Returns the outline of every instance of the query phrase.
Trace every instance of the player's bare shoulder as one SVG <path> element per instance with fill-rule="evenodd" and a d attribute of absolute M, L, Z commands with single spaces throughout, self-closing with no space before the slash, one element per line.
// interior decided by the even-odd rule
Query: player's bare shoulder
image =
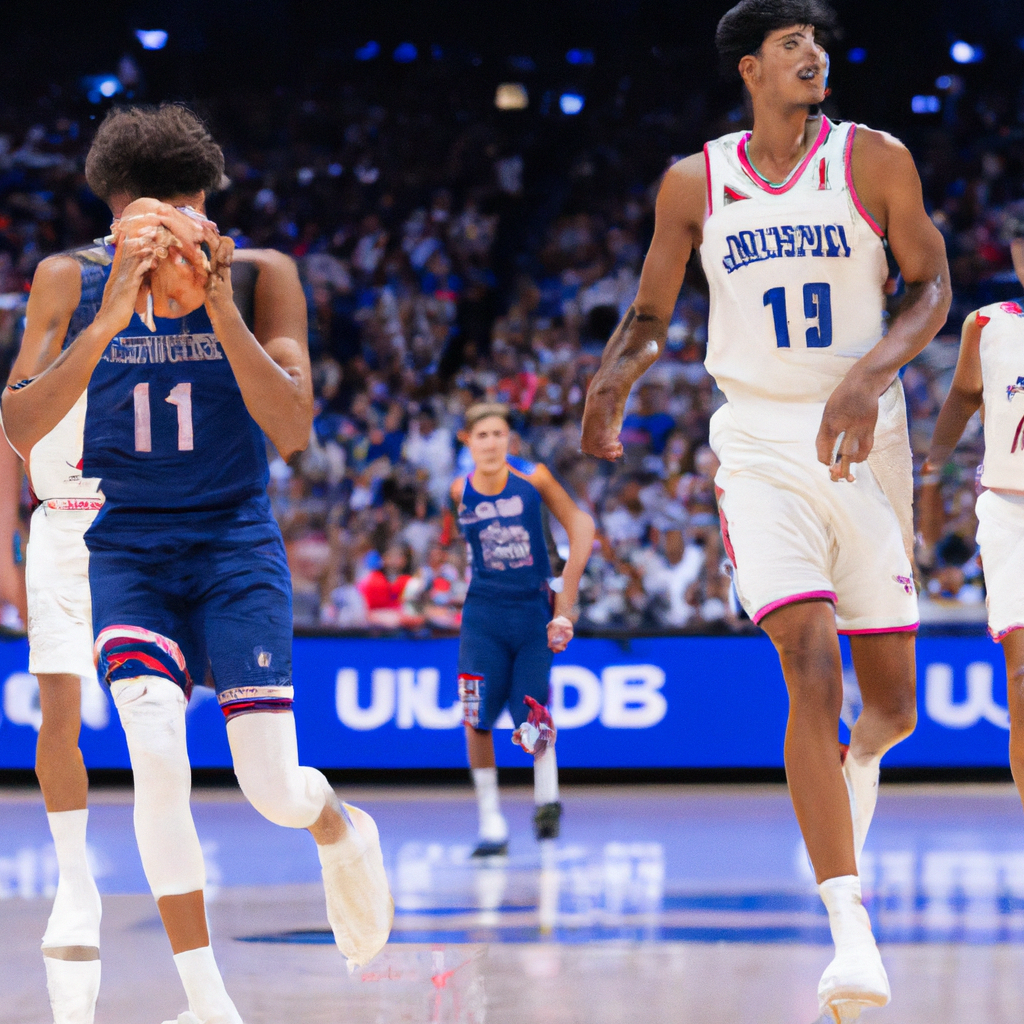
<path fill-rule="evenodd" d="M 81 289 L 81 265 L 75 257 L 65 252 L 46 257 L 38 265 L 34 274 L 30 294 L 48 306 L 55 305 L 71 311 L 79 304 Z"/>
<path fill-rule="evenodd" d="M 913 157 L 903 142 L 887 132 L 857 125 L 850 158 L 850 168 L 855 189 L 861 201 L 882 228 L 887 228 L 889 209 L 905 195 L 913 196 L 920 193 L 920 181 Z"/>
<path fill-rule="evenodd" d="M 264 273 L 276 279 L 293 279 L 298 282 L 298 270 L 296 262 L 293 258 L 277 250 L 271 249 L 246 248 L 235 250 L 233 257 L 234 263 L 252 266 L 261 277 Z"/>
<path fill-rule="evenodd" d="M 657 205 L 657 215 L 659 219 L 668 218 L 678 221 L 696 230 L 699 237 L 706 214 L 708 185 L 706 161 L 703 152 L 698 152 L 673 163 L 664 174 L 659 191 Z"/>

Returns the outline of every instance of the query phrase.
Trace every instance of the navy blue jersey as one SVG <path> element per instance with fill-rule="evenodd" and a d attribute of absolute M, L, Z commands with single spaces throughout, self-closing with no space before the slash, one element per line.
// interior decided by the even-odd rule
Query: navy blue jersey
<path fill-rule="evenodd" d="M 472 474 L 467 478 L 459 511 L 459 523 L 472 552 L 472 576 L 469 593 L 474 596 L 513 597 L 535 594 L 546 587 L 551 571 L 542 520 L 542 497 L 534 485 L 510 471 L 504 488 L 499 495 L 481 495 L 472 487 Z M 531 472 L 534 467 L 517 459 L 517 467 L 523 472 Z"/>
<path fill-rule="evenodd" d="M 269 473 L 264 435 L 247 410 L 230 365 L 216 337 L 204 307 L 180 319 L 155 318 L 156 332 L 150 332 L 135 313 L 127 328 L 112 340 L 90 378 L 84 430 L 84 476 L 100 478 L 100 487 L 110 507 L 179 510 L 223 507 L 238 504 L 265 492 Z M 82 298 L 71 319 L 66 345 L 96 318 L 111 267 L 110 250 L 95 248 L 71 253 L 81 265 Z"/>

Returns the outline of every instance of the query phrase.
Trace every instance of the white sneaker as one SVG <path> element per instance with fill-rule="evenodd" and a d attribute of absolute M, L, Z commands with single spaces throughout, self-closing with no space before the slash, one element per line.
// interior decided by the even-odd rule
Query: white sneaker
<path fill-rule="evenodd" d="M 837 1024 L 858 1019 L 863 1008 L 872 1007 L 883 1007 L 889 1003 L 891 995 L 888 979 L 877 948 L 872 940 L 869 944 L 865 943 L 837 954 L 823 974 L 818 987 L 819 1008 L 824 1016 Z"/>
<path fill-rule="evenodd" d="M 349 826 L 344 837 L 336 843 L 317 847 L 321 862 L 328 917 L 339 949 L 348 958 L 350 970 L 366 964 L 380 952 L 388 940 L 394 916 L 394 903 L 390 893 L 376 824 L 367 812 L 348 804 L 341 804 Z"/>

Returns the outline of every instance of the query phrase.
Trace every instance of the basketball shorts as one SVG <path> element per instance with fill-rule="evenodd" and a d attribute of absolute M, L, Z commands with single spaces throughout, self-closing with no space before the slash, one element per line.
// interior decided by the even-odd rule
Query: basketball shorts
<path fill-rule="evenodd" d="M 722 464 L 716 478 L 724 544 L 734 567 L 734 580 L 741 603 L 755 624 L 774 610 L 799 601 L 822 599 L 833 602 L 839 633 L 854 634 L 915 630 L 918 624 L 916 588 L 902 533 L 900 520 L 867 462 L 854 464 L 855 482 L 832 482 L 827 467 L 817 461 L 814 435 L 800 441 L 764 441 L 738 427 L 727 404 L 712 418 L 711 445 Z"/>
<path fill-rule="evenodd" d="M 194 683 L 213 685 L 226 718 L 256 710 L 289 710 L 292 702 L 291 656 L 292 634 L 291 580 L 281 535 L 264 495 L 235 506 L 214 510 L 146 511 L 112 508 L 109 503 L 86 534 L 93 610 L 94 652 L 100 677 L 108 683 L 153 674 L 169 677 L 189 694 Z"/>
<path fill-rule="evenodd" d="M 506 705 L 517 728 L 526 721 L 530 709 L 523 699 L 528 695 L 544 706 L 549 702 L 549 683 L 553 654 L 547 645 L 547 624 L 551 618 L 550 598 L 546 592 L 538 591 L 517 599 L 508 598 L 492 599 L 470 593 L 464 605 L 460 637 L 458 670 L 460 698 L 463 704 L 465 724 L 484 730 L 491 730 Z"/>
<path fill-rule="evenodd" d="M 993 639 L 998 641 L 1014 630 L 1024 628 L 1024 586 L 1020 583 L 1024 577 L 1024 496 L 1013 495 L 986 490 L 978 497 L 975 508 L 979 523 L 977 539 L 980 546 L 987 594 L 989 632 Z"/>
<path fill-rule="evenodd" d="M 26 557 L 26 579 L 28 610 L 29 669 L 32 674 L 68 674 L 94 679 L 92 619 L 89 579 L 89 554 L 83 536 L 96 516 L 101 501 L 90 499 L 53 499 L 38 506 L 32 514 Z"/>

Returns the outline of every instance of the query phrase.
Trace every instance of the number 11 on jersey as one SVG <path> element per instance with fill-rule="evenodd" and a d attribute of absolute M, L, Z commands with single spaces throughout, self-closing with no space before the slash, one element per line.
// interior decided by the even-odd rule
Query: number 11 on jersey
<path fill-rule="evenodd" d="M 191 382 L 175 384 L 164 401 L 176 406 L 178 427 L 177 446 L 178 451 L 190 451 L 194 449 L 191 388 Z M 134 424 L 135 450 L 139 452 L 152 452 L 151 412 L 149 390 L 149 382 L 136 384 L 133 392 L 134 404 Z"/>

